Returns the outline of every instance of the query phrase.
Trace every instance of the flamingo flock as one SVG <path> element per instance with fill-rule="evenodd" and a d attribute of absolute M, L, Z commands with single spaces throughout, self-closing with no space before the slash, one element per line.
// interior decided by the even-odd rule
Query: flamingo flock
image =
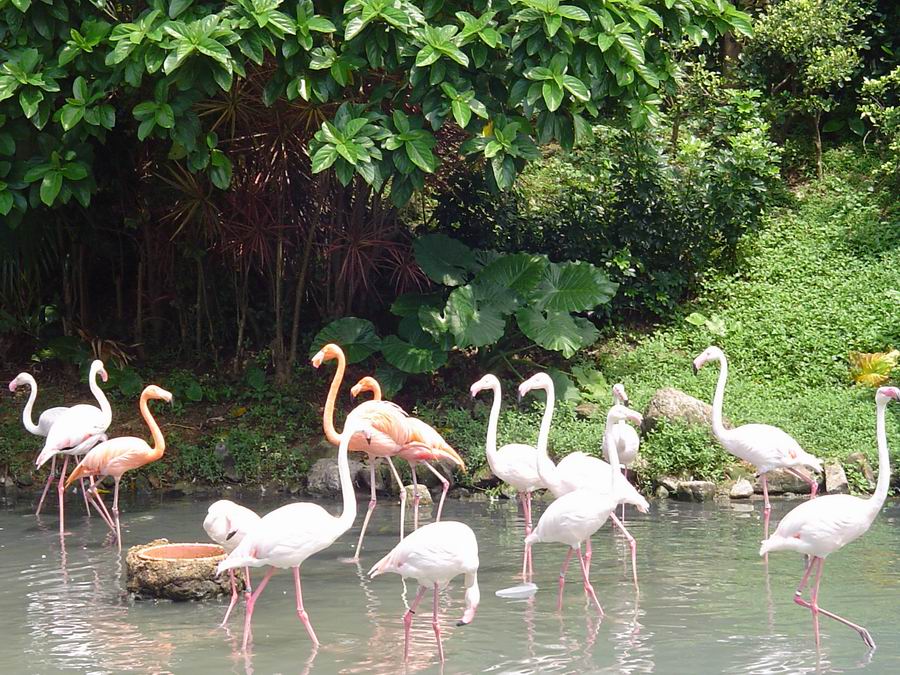
<path fill-rule="evenodd" d="M 242 646 L 248 651 L 252 638 L 252 617 L 259 598 L 277 569 L 292 569 L 297 615 L 314 647 L 320 644 L 302 596 L 301 567 L 308 558 L 330 547 L 354 525 L 358 507 L 349 468 L 349 452 L 362 452 L 369 458 L 370 500 L 351 562 L 360 562 L 365 534 L 377 504 L 375 475 L 377 462 L 385 460 L 400 491 L 399 543 L 368 570 L 371 578 L 392 572 L 417 582 L 418 589 L 402 618 L 405 638 L 404 659 L 409 659 L 411 622 L 427 591 L 433 593 L 432 624 L 439 661 L 445 660 L 440 624 L 440 592 L 462 574 L 466 606 L 458 625 L 471 624 L 481 599 L 478 582 L 479 554 L 476 536 L 467 524 L 441 519 L 449 482 L 435 464 L 466 469 L 461 455 L 432 427 L 382 397 L 381 387 L 373 377 L 364 377 L 350 390 L 353 398 L 368 390 L 374 397 L 355 406 L 344 421 L 341 433 L 335 427 L 335 403 L 347 367 L 344 352 L 337 344 L 327 344 L 311 359 L 315 369 L 332 360 L 337 365 L 324 406 L 323 431 L 336 447 L 343 510 L 336 516 L 311 501 L 286 504 L 262 516 L 228 499 L 211 504 L 202 528 L 227 554 L 216 572 L 230 575 L 232 595 L 221 626 L 227 623 L 239 599 L 235 570 L 242 570 L 246 601 Z M 641 414 L 631 408 L 623 384 L 615 384 L 599 449 L 603 458 L 577 451 L 554 463 L 547 450 L 555 403 L 553 381 L 546 373 L 537 373 L 518 386 L 519 399 L 533 391 L 544 391 L 545 402 L 536 445 L 510 443 L 498 448 L 498 428 L 502 396 L 500 379 L 489 373 L 470 386 L 472 398 L 487 390 L 492 394 L 485 441 L 486 461 L 495 476 L 514 489 L 521 503 L 524 524 L 521 578 L 535 591 L 532 546 L 541 543 L 560 543 L 568 548 L 558 576 L 557 609 L 562 610 L 566 572 L 573 556 L 578 559 L 585 595 L 602 618 L 604 612 L 590 576 L 592 537 L 609 521 L 629 544 L 633 583 L 638 593 L 636 540 L 624 525 L 626 503 L 646 513 L 650 505 L 629 480 L 628 469 L 639 452 Z M 855 630 L 870 649 L 876 645 L 867 629 L 819 606 L 819 590 L 825 558 L 866 533 L 883 506 L 889 489 L 890 473 L 885 414 L 889 401 L 900 399 L 898 387 L 880 387 L 876 394 L 876 437 L 879 459 L 877 490 L 868 500 L 848 495 L 817 496 L 817 482 L 801 470 L 804 466 L 820 472 L 823 464 L 782 429 L 764 424 L 748 424 L 732 429 L 724 427 L 722 410 L 729 366 L 723 350 L 711 345 L 691 363 L 695 374 L 708 362 L 719 362 L 719 375 L 713 398 L 711 432 L 724 449 L 757 468 L 764 497 L 764 539 L 758 554 L 791 550 L 808 558 L 793 600 L 812 613 L 816 645 L 820 644 L 819 616 L 830 618 Z M 150 400 L 172 401 L 171 393 L 153 384 L 144 388 L 137 405 L 154 444 L 137 437 L 106 437 L 113 412 L 96 379 L 108 379 L 101 360 L 93 362 L 88 383 L 98 405 L 49 408 L 32 421 L 38 386 L 31 374 L 21 373 L 9 383 L 10 392 L 27 385 L 31 390 L 21 418 L 27 431 L 46 440 L 36 462 L 38 467 L 51 460 L 51 468 L 37 508 L 38 514 L 54 478 L 57 455 L 63 459 L 58 484 L 60 535 L 64 536 L 64 494 L 79 480 L 89 514 L 92 506 L 108 526 L 120 552 L 122 543 L 118 497 L 121 478 L 128 471 L 158 460 L 165 453 L 166 440 L 148 405 Z M 776 469 L 786 470 L 810 484 L 810 498 L 789 512 L 769 536 L 770 505 L 766 473 Z M 438 478 L 443 488 L 433 522 L 420 527 L 416 468 L 421 464 Z M 407 461 L 414 487 L 412 531 L 406 532 L 406 488 L 394 460 Z M 545 489 L 554 497 L 534 525 L 531 495 Z M 110 476 L 115 482 L 111 513 L 100 496 L 95 479 Z M 268 568 L 253 590 L 250 586 L 250 568 Z M 79 458 L 76 467 L 66 476 L 69 457 Z"/>

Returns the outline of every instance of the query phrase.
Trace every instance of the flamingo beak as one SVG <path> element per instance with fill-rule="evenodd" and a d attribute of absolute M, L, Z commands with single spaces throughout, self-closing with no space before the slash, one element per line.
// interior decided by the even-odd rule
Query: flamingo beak
<path fill-rule="evenodd" d="M 324 360 L 324 351 L 320 351 L 312 358 L 311 363 L 315 368 L 319 368 Z"/>
<path fill-rule="evenodd" d="M 105 384 L 108 380 L 108 374 L 104 367 L 99 373 L 102 380 Z"/>
<path fill-rule="evenodd" d="M 699 367 L 697 365 L 696 361 L 692 363 L 692 369 L 693 373 L 695 376 L 697 375 L 699 371 Z"/>
<path fill-rule="evenodd" d="M 237 530 L 231 530 L 226 537 L 226 541 L 231 539 L 237 532 Z"/>

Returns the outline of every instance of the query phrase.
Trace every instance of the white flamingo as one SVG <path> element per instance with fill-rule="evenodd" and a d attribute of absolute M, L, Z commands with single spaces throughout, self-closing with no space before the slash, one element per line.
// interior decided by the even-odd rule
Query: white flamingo
<path fill-rule="evenodd" d="M 713 434 L 726 451 L 756 466 L 760 476 L 764 498 L 764 538 L 767 538 L 771 508 L 767 485 L 767 472 L 782 467 L 795 476 L 810 484 L 811 498 L 816 496 L 818 485 L 815 480 L 797 471 L 795 467 L 808 466 L 819 472 L 823 471 L 821 460 L 804 451 L 797 441 L 778 427 L 764 424 L 748 424 L 729 430 L 724 427 L 722 410 L 724 399 L 724 392 L 728 374 L 728 364 L 724 352 L 716 346 L 711 346 L 694 359 L 692 366 L 695 375 L 709 361 L 719 361 L 720 372 L 713 400 L 712 421 Z"/>
<path fill-rule="evenodd" d="M 442 521 L 425 525 L 408 535 L 389 553 L 371 568 L 369 574 L 373 577 L 390 572 L 399 574 L 404 578 L 414 578 L 418 583 L 419 587 L 416 595 L 403 618 L 405 633 L 404 661 L 408 661 L 412 618 L 427 589 L 433 589 L 433 614 L 432 623 L 441 663 L 445 660 L 438 617 L 439 613 L 439 593 L 452 579 L 460 574 L 465 574 L 465 611 L 457 626 L 469 624 L 473 619 L 480 600 L 480 592 L 477 580 L 479 562 L 477 541 L 474 533 L 467 525 L 454 521 Z"/>
<path fill-rule="evenodd" d="M 348 463 L 348 450 L 351 437 L 358 432 L 369 440 L 375 432 L 369 421 L 354 409 L 347 418 L 339 440 L 338 461 L 343 507 L 340 517 L 333 516 L 317 504 L 306 502 L 289 504 L 266 514 L 227 558 L 218 565 L 218 573 L 240 567 L 271 567 L 252 594 L 247 604 L 244 625 L 243 648 L 246 652 L 249 641 L 252 615 L 257 600 L 276 570 L 292 568 L 295 584 L 297 613 L 315 647 L 319 642 L 303 604 L 300 577 L 300 566 L 310 556 L 329 547 L 353 525 L 357 512 L 357 505 Z"/>
<path fill-rule="evenodd" d="M 47 435 L 44 445 L 36 460 L 36 467 L 39 468 L 58 454 L 65 455 L 58 484 L 60 534 L 64 533 L 64 499 L 66 471 L 69 457 L 77 457 L 86 453 L 96 445 L 107 440 L 105 432 L 111 423 L 112 413 L 110 405 L 104 393 L 96 382 L 98 374 L 105 383 L 108 379 L 108 375 L 101 360 L 94 360 L 90 366 L 89 385 L 100 407 L 87 404 L 78 404 L 68 408 L 57 416 Z"/>
<path fill-rule="evenodd" d="M 636 459 L 640 444 L 640 437 L 636 429 L 624 420 L 620 420 L 610 428 L 608 424 L 603 437 L 602 450 L 603 458 L 610 463 L 610 446 L 614 444 L 617 450 L 623 475 L 628 479 L 628 468 Z M 614 404 L 629 407 L 629 400 L 623 384 L 617 383 L 612 388 Z M 623 524 L 625 520 L 625 503 L 621 507 L 621 517 Z"/>
<path fill-rule="evenodd" d="M 515 488 L 522 502 L 526 536 L 531 533 L 532 525 L 531 496 L 534 490 L 547 488 L 537 471 L 537 448 L 526 444 L 514 443 L 505 445 L 498 450 L 497 445 L 497 431 L 501 402 L 501 386 L 499 381 L 493 374 L 488 374 L 472 385 L 470 391 L 473 397 L 485 389 L 490 389 L 493 393 L 493 400 L 488 425 L 486 443 L 486 457 L 492 472 L 503 481 Z M 524 552 L 522 573 L 523 581 L 528 581 L 533 573 L 533 563 L 530 548 L 526 543 Z"/>
<path fill-rule="evenodd" d="M 554 496 L 558 498 L 568 493 L 583 488 L 605 491 L 609 485 L 613 485 L 617 504 L 629 503 L 645 514 L 649 509 L 649 503 L 627 480 L 618 468 L 614 469 L 607 462 L 582 452 L 571 453 L 562 459 L 558 465 L 554 465 L 547 452 L 548 439 L 554 404 L 554 391 L 552 379 L 545 373 L 538 373 L 519 385 L 519 397 L 534 389 L 545 390 L 547 398 L 547 405 L 542 420 L 537 444 L 538 456 L 538 472 L 542 480 Z M 613 512 L 609 518 L 627 539 L 630 549 L 634 583 L 637 587 L 636 554 L 636 541 Z M 586 543 L 585 560 L 588 572 L 592 555 L 591 543 L 589 538 Z M 638 412 L 630 411 L 625 418 L 640 424 L 642 418 Z M 617 414 L 607 417 L 607 428 L 611 420 L 618 421 Z"/>
<path fill-rule="evenodd" d="M 874 494 L 868 499 L 847 495 L 828 495 L 802 503 L 790 511 L 781 521 L 772 536 L 762 543 L 760 555 L 782 550 L 795 551 L 811 557 L 794 597 L 794 602 L 812 611 L 816 645 L 820 644 L 818 614 L 822 614 L 855 629 L 868 647 L 874 648 L 875 644 L 868 630 L 818 606 L 818 594 L 825 558 L 867 532 L 885 502 L 890 482 L 890 459 L 886 435 L 885 412 L 889 400 L 900 400 L 900 390 L 896 387 L 880 387 L 876 393 L 876 431 L 879 461 L 877 485 Z M 811 592 L 811 601 L 807 601 L 801 596 L 815 567 L 816 577 Z"/>
<path fill-rule="evenodd" d="M 589 578 L 589 562 L 582 553 L 581 546 L 593 536 L 613 514 L 617 505 L 615 478 L 620 472 L 615 446 L 611 446 L 612 471 L 608 474 L 608 481 L 605 491 L 596 484 L 565 493 L 550 504 L 539 520 L 536 528 L 526 539 L 527 546 L 537 543 L 563 543 L 569 547 L 559 575 L 557 610 L 561 611 L 566 572 L 573 553 L 577 552 L 583 577 L 584 589 L 596 606 L 599 613 L 603 616 L 603 611 Z M 628 409 L 621 406 L 615 406 L 610 412 L 625 415 Z"/>
<path fill-rule="evenodd" d="M 231 553 L 241 542 L 250 530 L 257 525 L 261 517 L 248 508 L 228 500 L 218 500 L 209 507 L 203 526 L 206 533 L 213 541 L 222 546 L 226 553 Z M 237 601 L 238 595 L 234 573 L 234 569 L 229 570 L 232 594 L 230 603 L 222 622 L 221 627 L 225 625 Z M 249 568 L 244 569 L 245 590 L 248 594 L 252 593 Z"/>
<path fill-rule="evenodd" d="M 46 437 L 52 425 L 61 414 L 69 408 L 63 406 L 50 408 L 41 413 L 37 425 L 33 421 L 33 407 L 37 396 L 38 386 L 33 376 L 26 372 L 21 372 L 9 384 L 10 392 L 15 393 L 19 386 L 26 385 L 30 387 L 30 393 L 22 413 L 22 419 L 23 425 L 28 432 L 37 436 Z M 54 455 L 48 478 L 36 509 L 35 516 L 40 514 L 46 495 L 55 476 L 56 460 Z"/>

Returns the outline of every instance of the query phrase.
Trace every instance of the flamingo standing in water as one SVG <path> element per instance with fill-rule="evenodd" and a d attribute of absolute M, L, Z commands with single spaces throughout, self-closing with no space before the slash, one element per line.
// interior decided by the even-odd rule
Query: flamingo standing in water
<path fill-rule="evenodd" d="M 229 500 L 219 500 L 210 505 L 207 515 L 203 523 L 203 527 L 208 536 L 215 542 L 223 547 L 227 553 L 231 553 L 240 543 L 246 535 L 260 520 L 260 516 L 248 508 L 235 503 Z M 238 596 L 233 568 L 229 570 L 232 594 L 229 606 L 220 626 L 225 625 L 237 601 Z M 251 592 L 249 568 L 244 568 L 245 589 L 249 596 Z"/>
<path fill-rule="evenodd" d="M 711 346 L 694 359 L 692 366 L 695 376 L 708 361 L 719 361 L 720 372 L 714 396 L 712 415 L 712 431 L 719 443 L 731 454 L 754 465 L 758 470 L 761 480 L 764 498 L 764 538 L 768 537 L 769 522 L 771 509 L 767 485 L 767 472 L 777 468 L 783 468 L 810 485 L 811 498 L 815 498 L 818 488 L 818 482 L 795 469 L 800 466 L 808 466 L 819 472 L 823 471 L 821 460 L 804 451 L 796 440 L 779 428 L 764 424 L 748 424 L 729 430 L 724 427 L 722 410 L 728 371 L 728 364 L 724 352 L 716 346 Z"/>
<path fill-rule="evenodd" d="M 406 537 L 368 572 L 371 578 L 389 572 L 400 574 L 404 578 L 414 578 L 419 586 L 417 593 L 403 618 L 405 632 L 404 661 L 408 661 L 412 618 L 425 593 L 429 588 L 433 589 L 433 614 L 432 623 L 441 663 L 445 661 L 439 622 L 439 593 L 452 579 L 460 574 L 465 574 L 465 611 L 457 626 L 468 625 L 473 619 L 481 597 L 477 579 L 479 562 L 477 541 L 474 532 L 465 524 L 454 521 L 443 521 L 428 524 L 416 530 Z"/>
<path fill-rule="evenodd" d="M 430 462 L 447 460 L 465 470 L 465 465 L 462 459 L 434 428 L 417 418 L 407 417 L 404 421 L 408 434 L 406 443 L 397 450 L 396 456 L 408 462 L 410 466 L 414 493 L 413 503 L 414 511 L 414 529 L 418 529 L 418 509 L 419 499 L 416 466 L 421 463 L 438 478 L 442 485 L 442 492 L 435 520 L 440 521 L 443 506 L 449 487 L 449 482 Z M 380 402 L 382 394 L 379 383 L 373 377 L 364 377 L 350 390 L 354 398 L 364 391 L 373 392 L 373 399 L 369 403 Z M 405 518 L 405 500 L 401 499 L 401 540 L 403 536 L 403 522 Z"/>
<path fill-rule="evenodd" d="M 376 437 L 371 424 L 371 418 L 379 413 L 359 414 L 356 409 L 347 416 L 338 451 L 338 462 L 343 508 L 340 517 L 333 516 L 318 505 L 307 502 L 286 505 L 267 514 L 249 531 L 240 544 L 218 566 L 218 574 L 239 567 L 271 567 L 252 594 L 247 604 L 244 625 L 243 648 L 246 652 L 249 641 L 253 611 L 258 598 L 277 569 L 293 568 L 296 596 L 296 611 L 314 646 L 318 646 L 319 642 L 303 604 L 300 577 L 300 566 L 312 555 L 327 548 L 353 525 L 357 512 L 356 499 L 349 470 L 348 453 L 352 437 L 358 433 L 367 439 Z"/>
<path fill-rule="evenodd" d="M 149 385 L 142 392 L 139 402 L 139 410 L 150 431 L 155 446 L 151 447 L 144 439 L 133 437 L 119 437 L 107 440 L 91 449 L 76 467 L 67 480 L 66 487 L 82 476 L 101 477 L 112 476 L 114 480 L 114 495 L 111 519 L 99 494 L 93 489 L 92 494 L 107 523 L 115 534 L 119 551 L 121 551 L 121 537 L 118 499 L 121 476 L 127 471 L 138 468 L 157 460 L 163 456 L 166 447 L 165 440 L 157 423 L 149 410 L 148 403 L 149 399 L 158 399 L 171 403 L 172 397 L 171 393 L 155 385 Z"/>
<path fill-rule="evenodd" d="M 876 431 L 879 461 L 877 485 L 874 494 L 868 499 L 847 495 L 828 495 L 805 502 L 794 508 L 782 519 L 772 536 L 764 541 L 760 549 L 761 557 L 771 551 L 789 550 L 809 555 L 809 562 L 794 596 L 794 602 L 812 611 L 816 645 L 820 644 L 818 614 L 822 614 L 848 626 L 856 631 L 868 647 L 874 648 L 875 644 L 868 630 L 818 606 L 818 594 L 825 558 L 867 532 L 884 504 L 889 489 L 890 477 L 890 459 L 886 435 L 885 412 L 889 400 L 900 400 L 900 390 L 896 387 L 880 387 L 876 393 Z M 803 599 L 802 595 L 815 568 L 816 573 L 810 601 Z"/>
<path fill-rule="evenodd" d="M 37 425 L 33 421 L 33 407 L 36 400 L 38 387 L 34 377 L 28 373 L 22 371 L 8 384 L 10 392 L 15 393 L 19 386 L 26 385 L 30 387 L 30 393 L 22 413 L 22 420 L 24 428 L 31 434 L 42 437 L 46 437 L 52 425 L 60 415 L 68 409 L 67 407 L 56 407 L 50 408 L 41 413 Z M 56 456 L 53 455 L 50 472 L 36 510 L 35 515 L 39 515 L 41 511 L 46 495 L 55 476 L 56 466 Z"/>
<path fill-rule="evenodd" d="M 490 389 L 493 393 L 493 400 L 487 429 L 486 448 L 487 461 L 494 475 L 515 488 L 522 502 L 526 539 L 532 530 L 531 496 L 534 490 L 548 487 L 541 479 L 537 469 L 537 449 L 531 445 L 515 443 L 505 445 L 498 450 L 497 445 L 497 431 L 501 402 L 501 384 L 496 376 L 489 373 L 471 386 L 470 393 L 474 397 L 483 390 Z M 526 543 L 524 552 L 522 573 L 523 581 L 528 581 L 533 573 L 533 564 L 530 545 Z"/>
<path fill-rule="evenodd" d="M 48 433 L 43 447 L 36 460 L 36 467 L 39 468 L 58 454 L 64 454 L 64 459 L 58 483 L 59 518 L 60 534 L 64 534 L 64 490 L 71 482 L 66 482 L 66 470 L 70 456 L 78 457 L 84 454 L 99 443 L 108 440 L 105 432 L 111 423 L 112 413 L 108 400 L 96 380 L 98 374 L 106 383 L 108 375 L 101 360 L 94 360 L 91 365 L 89 376 L 89 386 L 100 406 L 79 404 L 66 409 L 57 416 Z M 84 493 L 83 480 L 82 489 Z"/>
<path fill-rule="evenodd" d="M 611 462 L 610 455 L 610 446 L 614 444 L 617 450 L 622 472 L 627 480 L 628 474 L 628 468 L 636 459 L 640 444 L 640 438 L 636 429 L 624 420 L 620 420 L 603 436 L 602 451 L 603 457 L 607 462 Z M 630 407 L 629 400 L 623 384 L 617 383 L 612 388 L 614 405 L 619 405 Z M 622 503 L 622 521 L 625 521 L 625 504 Z"/>
<path fill-rule="evenodd" d="M 519 385 L 519 397 L 535 389 L 544 390 L 548 399 L 542 420 L 537 444 L 538 456 L 538 473 L 553 495 L 558 498 L 570 492 L 584 488 L 605 491 L 609 485 L 613 485 L 617 504 L 628 503 L 636 506 L 639 511 L 646 513 L 649 509 L 649 503 L 627 480 L 618 469 L 600 459 L 581 452 L 570 453 L 555 466 L 549 457 L 547 447 L 554 406 L 554 389 L 552 379 L 545 373 L 538 373 Z M 637 588 L 636 553 L 636 541 L 613 512 L 609 517 L 629 542 L 634 583 Z M 592 554 L 591 543 L 588 537 L 584 556 L 588 573 Z M 630 412 L 622 419 L 629 419 L 640 425 L 642 418 L 639 413 L 626 408 Z M 607 428 L 619 421 L 616 413 L 607 417 Z"/>

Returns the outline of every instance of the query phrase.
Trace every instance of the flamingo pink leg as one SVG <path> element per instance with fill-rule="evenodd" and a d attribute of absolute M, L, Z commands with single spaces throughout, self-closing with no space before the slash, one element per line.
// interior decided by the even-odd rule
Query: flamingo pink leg
<path fill-rule="evenodd" d="M 442 484 L 442 492 L 438 507 L 437 513 L 435 518 L 435 522 L 439 522 L 440 520 L 444 503 L 449 487 L 449 481 L 436 469 L 428 462 L 422 462 L 429 471 L 430 471 L 439 479 Z"/>
<path fill-rule="evenodd" d="M 275 567 L 271 567 L 250 597 L 247 604 L 244 623 L 244 633 L 242 647 L 243 651 L 247 651 L 251 630 L 251 624 L 252 616 L 257 599 L 262 592 L 275 571 Z"/>
<path fill-rule="evenodd" d="M 760 476 L 762 485 L 764 498 L 764 540 L 769 538 L 769 525 L 771 506 L 768 495 L 767 478 L 765 472 Z M 767 552 L 765 557 L 767 560 Z"/>
<path fill-rule="evenodd" d="M 386 457 L 390 470 L 395 480 L 399 487 L 400 493 L 401 508 L 400 519 L 400 540 L 404 539 L 406 502 L 407 498 L 405 487 L 393 462 L 390 457 Z"/>
<path fill-rule="evenodd" d="M 817 646 L 819 645 L 818 614 L 831 618 L 855 630 L 870 649 L 875 649 L 875 643 L 868 630 L 862 626 L 854 623 L 818 606 L 818 592 L 824 563 L 824 559 L 819 557 L 813 557 L 810 562 L 798 588 L 795 593 L 794 599 L 795 603 L 812 611 L 814 619 L 814 627 Z M 802 592 L 806 585 L 812 568 L 817 563 L 817 571 L 815 585 L 811 594 L 812 602 L 808 602 L 802 598 Z"/>
<path fill-rule="evenodd" d="M 35 512 L 36 517 L 40 514 L 46 496 L 55 476 L 56 466 L 56 454 L 52 458 L 50 471 L 44 488 Z"/>
<path fill-rule="evenodd" d="M 601 616 L 605 615 L 593 587 L 589 580 L 588 571 L 585 559 L 579 547 L 578 552 L 579 560 L 581 565 L 583 576 L 583 581 L 585 590 L 596 606 L 599 613 Z"/>
<path fill-rule="evenodd" d="M 417 531 L 418 527 L 419 505 L 420 499 L 418 491 L 418 487 L 416 471 L 416 463 L 410 463 L 412 478 L 412 482 L 414 489 L 413 506 L 414 514 L 414 525 L 413 529 Z"/>
<path fill-rule="evenodd" d="M 798 478 L 810 485 L 810 499 L 817 497 L 818 487 L 818 482 L 814 479 L 805 475 L 802 473 L 792 468 L 787 468 L 786 470 L 793 475 Z"/>
<path fill-rule="evenodd" d="M 90 484 L 89 495 L 95 508 L 112 532 L 115 532 L 115 525 L 111 515 L 105 505 L 99 493 L 98 488 L 94 481 L 93 476 L 90 476 Z"/>
<path fill-rule="evenodd" d="M 112 510 L 114 518 L 117 543 L 119 552 L 121 552 L 121 538 L 120 523 L 118 505 L 119 488 L 120 482 L 120 477 L 114 477 L 115 484 L 114 487 L 114 496 Z"/>
<path fill-rule="evenodd" d="M 638 584 L 636 564 L 636 541 L 632 535 L 628 531 L 623 524 L 612 512 L 610 516 L 615 526 L 620 529 L 620 530 L 628 542 L 630 548 L 633 577 L 633 581 L 636 588 L 638 588 Z"/>
<path fill-rule="evenodd" d="M 89 503 L 86 489 L 84 479 L 82 476 L 80 479 L 80 484 L 86 512 L 87 517 L 90 518 L 91 516 L 91 511 Z"/>
<path fill-rule="evenodd" d="M 522 500 L 523 511 L 525 523 L 525 531 L 526 539 L 531 533 L 532 529 L 531 506 L 531 492 L 524 492 L 519 494 Z M 528 582 L 533 575 L 533 562 L 531 546 L 526 543 L 523 560 L 523 581 Z"/>
<path fill-rule="evenodd" d="M 592 547 L 590 538 L 588 538 L 586 542 L 584 557 L 584 567 L 587 572 L 589 578 L 590 567 L 590 563 L 592 558 Z"/>
<path fill-rule="evenodd" d="M 314 647 L 318 647 L 320 643 L 313 628 L 307 612 L 304 608 L 302 597 L 300 575 L 300 568 L 298 566 L 293 568 L 293 572 L 295 585 L 297 608 L 297 614 L 307 631 Z"/>
<path fill-rule="evenodd" d="M 426 589 L 424 586 L 420 586 L 409 608 L 403 617 L 405 638 L 404 649 L 404 662 L 407 662 L 409 657 L 410 641 L 411 625 L 413 616 L 424 595 Z"/>
<path fill-rule="evenodd" d="M 372 514 L 377 504 L 375 484 L 375 457 L 369 454 L 370 476 L 370 499 L 367 510 L 359 537 L 354 556 L 349 562 L 358 562 L 363 539 L 369 523 Z"/>
<path fill-rule="evenodd" d="M 68 460 L 68 456 L 65 455 L 57 488 L 59 505 L 59 530 L 61 537 L 64 533 L 64 511 L 65 479 Z"/>
<path fill-rule="evenodd" d="M 570 547 L 562 566 L 559 574 L 558 595 L 557 612 L 562 610 L 563 593 L 565 582 L 565 577 L 567 569 L 575 549 Z"/>
<path fill-rule="evenodd" d="M 244 567 L 244 571 L 245 577 L 244 581 L 245 591 L 248 595 L 252 593 L 251 581 L 250 572 L 250 567 Z"/>
<path fill-rule="evenodd" d="M 219 627 L 225 626 L 232 611 L 237 601 L 238 595 L 235 578 L 233 570 L 229 570 L 230 580 L 232 593 L 229 605 L 225 615 Z"/>
<path fill-rule="evenodd" d="M 433 616 L 432 625 L 437 644 L 439 657 L 442 664 L 445 660 L 441 637 L 441 632 L 438 619 L 439 609 L 439 587 L 437 583 L 434 583 Z"/>

